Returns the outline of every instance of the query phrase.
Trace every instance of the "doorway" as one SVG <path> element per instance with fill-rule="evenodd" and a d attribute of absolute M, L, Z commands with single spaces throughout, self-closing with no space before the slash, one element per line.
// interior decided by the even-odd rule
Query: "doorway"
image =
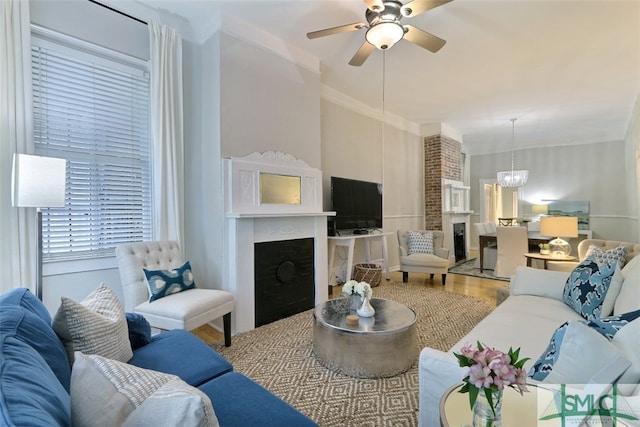
<path fill-rule="evenodd" d="M 521 192 L 521 187 L 501 187 L 494 178 L 491 180 L 480 180 L 480 218 L 479 222 L 489 222 L 498 223 L 498 218 L 517 218 L 519 210 L 519 203 L 522 199 Z"/>

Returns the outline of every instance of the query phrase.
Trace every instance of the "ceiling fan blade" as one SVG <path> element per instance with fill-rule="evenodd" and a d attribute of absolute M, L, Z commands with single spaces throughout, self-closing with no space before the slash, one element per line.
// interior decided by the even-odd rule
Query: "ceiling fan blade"
<path fill-rule="evenodd" d="M 445 45 L 446 41 L 438 37 L 410 25 L 405 25 L 404 27 L 406 31 L 403 38 L 426 49 L 434 53 L 441 49 Z"/>
<path fill-rule="evenodd" d="M 361 66 L 376 48 L 375 46 L 366 41 L 363 44 L 349 62 L 349 65 L 356 66 Z"/>
<path fill-rule="evenodd" d="M 366 27 L 366 24 L 362 23 L 354 23 L 325 29 L 311 32 L 307 33 L 307 37 L 310 39 L 314 39 L 317 38 L 331 35 L 346 32 L 355 31 Z"/>
<path fill-rule="evenodd" d="M 401 11 L 404 17 L 412 17 L 452 1 L 453 0 L 414 0 L 409 2 L 402 6 Z"/>
<path fill-rule="evenodd" d="M 383 11 L 384 7 L 383 0 L 364 0 L 365 5 L 366 4 L 367 8 L 375 12 Z"/>

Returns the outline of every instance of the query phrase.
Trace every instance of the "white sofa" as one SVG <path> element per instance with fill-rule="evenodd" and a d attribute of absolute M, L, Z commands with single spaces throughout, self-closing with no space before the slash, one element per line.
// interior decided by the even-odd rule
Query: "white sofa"
<path fill-rule="evenodd" d="M 563 290 L 569 273 L 536 269 L 528 267 L 519 267 L 510 282 L 510 296 L 446 353 L 427 347 L 421 351 L 419 361 L 419 427 L 431 427 L 440 425 L 439 412 L 439 403 L 444 392 L 450 387 L 461 382 L 464 370 L 459 366 L 452 352 L 458 352 L 465 343 L 475 343 L 480 341 L 491 347 L 505 351 L 510 347 L 521 348 L 520 356 L 532 358 L 525 365 L 525 370 L 529 370 L 546 349 L 553 334 L 560 325 L 569 320 L 584 320 L 581 316 L 562 301 Z M 629 262 L 622 271 L 623 280 L 612 315 L 616 315 L 640 309 L 640 256 Z M 625 398 L 640 417 L 640 386 L 634 380 L 629 387 L 632 391 Z M 638 350 L 635 354 L 634 369 L 640 369 L 640 333 L 633 344 Z M 634 324 L 634 328 L 640 325 L 640 319 Z"/>

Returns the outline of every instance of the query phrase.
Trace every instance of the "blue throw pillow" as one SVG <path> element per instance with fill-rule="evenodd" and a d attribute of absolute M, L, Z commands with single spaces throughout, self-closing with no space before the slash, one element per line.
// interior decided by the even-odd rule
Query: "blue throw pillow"
<path fill-rule="evenodd" d="M 616 263 L 605 264 L 599 265 L 595 260 L 585 259 L 571 272 L 565 284 L 562 301 L 583 317 L 588 320 L 600 318 L 604 300 L 611 283 L 612 277 L 615 271 Z"/>
<path fill-rule="evenodd" d="M 586 325 L 595 330 L 611 341 L 615 335 L 620 329 L 636 319 L 640 317 L 640 310 L 636 310 L 636 311 L 625 313 L 615 316 L 608 317 L 583 321 Z"/>
<path fill-rule="evenodd" d="M 543 381 L 552 370 L 560 355 L 560 351 L 563 339 L 569 322 L 566 322 L 556 329 L 549 342 L 548 346 L 529 371 L 528 376 L 538 381 Z"/>
<path fill-rule="evenodd" d="M 193 277 L 189 261 L 187 261 L 182 266 L 169 270 L 151 270 L 143 269 L 146 277 L 151 295 L 149 301 L 151 302 L 171 294 L 194 288 L 196 287 Z"/>
<path fill-rule="evenodd" d="M 18 306 L 3 306 L 0 310 L 0 336 L 5 337 L 12 337 L 28 346 L 40 355 L 55 375 L 60 383 L 68 392 L 70 388 L 71 368 L 69 360 L 63 344 L 50 325 L 44 321 L 41 317 L 29 310 Z"/>
<path fill-rule="evenodd" d="M 129 340 L 131 344 L 132 350 L 145 346 L 151 342 L 151 328 L 149 322 L 141 314 L 135 313 L 125 313 L 129 334 Z"/>
<path fill-rule="evenodd" d="M 19 306 L 33 313 L 49 324 L 51 323 L 51 317 L 45 305 L 31 292 L 26 288 L 15 288 L 1 295 L 0 296 L 0 306 Z"/>

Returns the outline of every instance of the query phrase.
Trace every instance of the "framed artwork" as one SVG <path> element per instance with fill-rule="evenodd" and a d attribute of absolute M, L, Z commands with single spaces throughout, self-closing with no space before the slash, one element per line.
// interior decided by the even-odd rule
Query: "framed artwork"
<path fill-rule="evenodd" d="M 553 216 L 576 216 L 578 219 L 578 230 L 590 230 L 589 217 L 589 201 L 570 201 L 558 200 L 548 203 L 548 215 Z"/>

